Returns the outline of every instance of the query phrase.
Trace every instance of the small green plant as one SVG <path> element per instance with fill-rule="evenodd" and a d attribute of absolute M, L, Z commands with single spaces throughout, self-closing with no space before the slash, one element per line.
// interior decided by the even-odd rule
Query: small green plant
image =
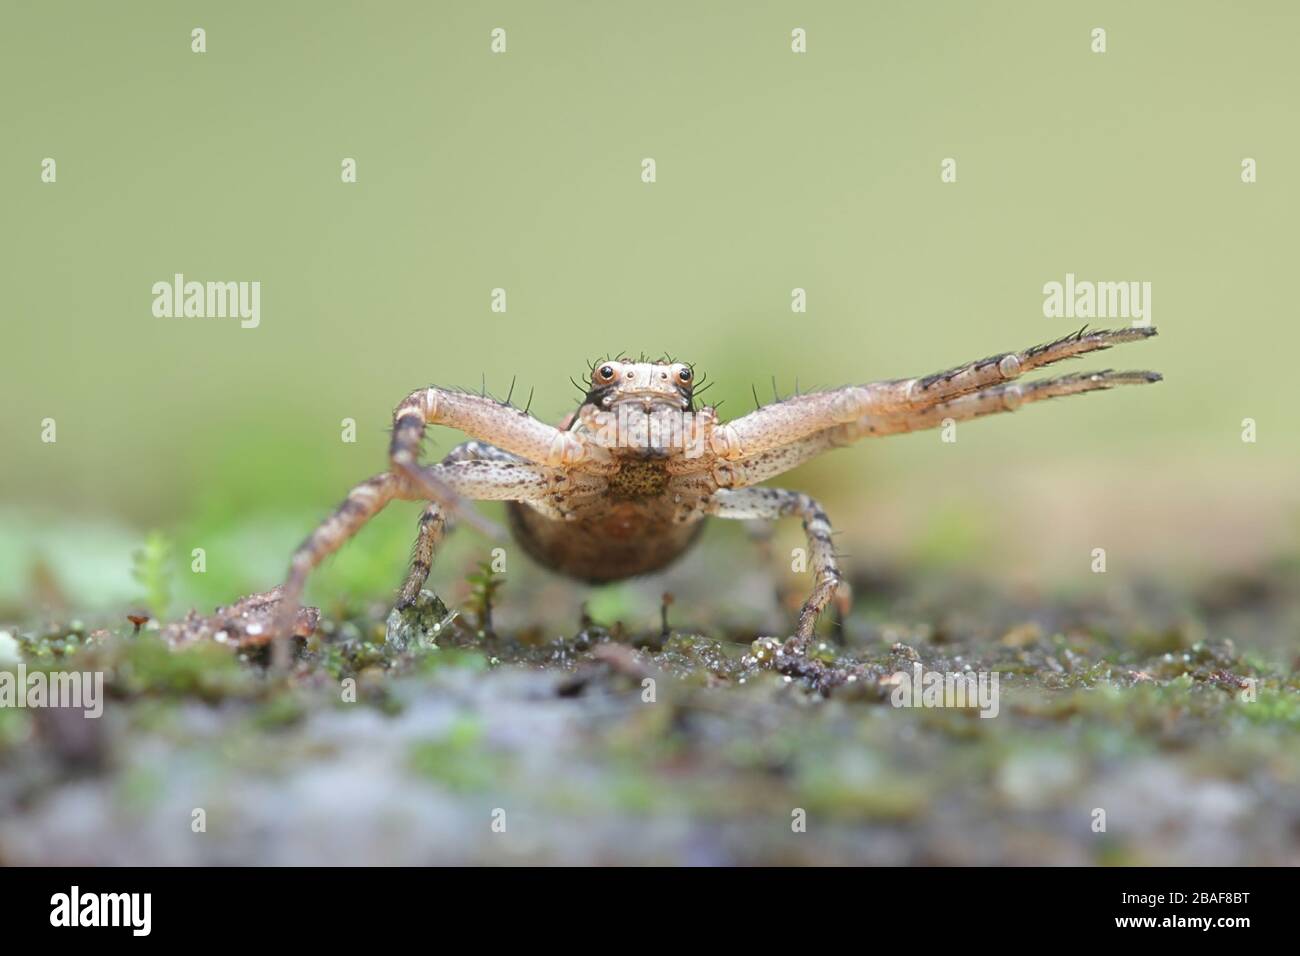
<path fill-rule="evenodd" d="M 144 588 L 144 601 L 151 615 L 160 622 L 168 612 L 171 603 L 172 547 L 170 539 L 161 531 L 151 531 L 147 537 L 142 547 L 134 552 L 132 576 Z"/>
<path fill-rule="evenodd" d="M 496 574 L 489 562 L 483 562 L 478 566 L 478 570 L 468 576 L 467 580 L 471 586 L 469 608 L 474 615 L 480 631 L 486 634 L 493 634 L 492 617 L 492 607 L 498 591 L 504 583 L 503 579 Z"/>

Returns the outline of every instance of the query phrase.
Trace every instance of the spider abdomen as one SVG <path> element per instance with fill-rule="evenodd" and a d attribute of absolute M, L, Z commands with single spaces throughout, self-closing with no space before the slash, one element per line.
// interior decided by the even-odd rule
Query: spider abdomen
<path fill-rule="evenodd" d="M 672 506 L 664 499 L 617 502 L 597 515 L 567 521 L 549 517 L 524 503 L 507 501 L 506 509 L 512 534 L 527 554 L 544 567 L 569 577 L 591 583 L 606 583 L 653 572 L 667 566 L 689 549 L 703 528 L 703 522 L 675 523 L 672 519 Z"/>

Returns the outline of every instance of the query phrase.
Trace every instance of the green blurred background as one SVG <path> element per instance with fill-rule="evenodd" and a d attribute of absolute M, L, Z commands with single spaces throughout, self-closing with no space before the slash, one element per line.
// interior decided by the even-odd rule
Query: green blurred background
<path fill-rule="evenodd" d="M 752 408 L 751 387 L 837 384 L 920 373 L 1062 335 L 1083 323 L 1044 318 L 1042 284 L 1065 278 L 1151 281 L 1158 339 L 1088 360 L 1091 367 L 1157 368 L 1167 381 L 961 426 L 952 446 L 932 431 L 846 449 L 782 480 L 822 497 L 854 562 L 980 568 L 1011 580 L 1105 587 L 1088 569 L 1092 547 L 1108 547 L 1110 574 L 1218 572 L 1294 547 L 1300 459 L 1293 373 L 1299 340 L 1295 292 L 1300 8 L 1290 3 L 654 3 L 73 3 L 5 4 L 0 41 L 3 328 L 0 608 L 47 600 L 105 607 L 139 594 L 130 557 L 150 529 L 163 529 L 176 550 L 175 608 L 220 602 L 279 581 L 291 549 L 354 482 L 382 469 L 391 407 L 412 388 L 432 383 L 536 393 L 534 413 L 553 420 L 571 408 L 587 360 L 607 351 L 670 351 L 708 371 L 726 416 Z M 324 570 L 313 592 L 383 598 L 401 575 L 418 507 L 397 505 Z M 262 282 L 262 323 L 153 317 L 151 285 L 179 271 L 190 279 Z M 700 573 L 734 537 L 729 528 L 677 574 Z M 486 548 L 467 531 L 443 579 Z M 509 52 L 491 55 L 488 33 L 505 27 Z M 189 574 L 191 548 L 207 550 L 207 574 Z M 807 29 L 808 53 L 790 52 L 791 28 Z M 492 288 L 508 290 L 508 313 L 489 311 Z M 1107 29 L 1108 52 L 1090 52 L 1091 28 Z M 807 289 L 808 313 L 790 312 L 792 288 Z M 342 158 L 356 158 L 359 182 L 340 182 Z M 958 182 L 939 182 L 943 158 L 957 158 Z M 1257 159 L 1259 182 L 1241 183 L 1242 158 Z M 1258 421 L 1258 443 L 1241 442 L 1242 418 Z M 206 29 L 207 53 L 191 53 L 191 28 Z M 57 184 L 40 182 L 43 158 L 57 160 Z M 642 158 L 656 159 L 658 182 L 641 183 Z M 358 421 L 356 444 L 339 440 L 344 417 Z M 57 420 L 57 443 L 41 443 L 44 418 Z M 429 445 L 436 454 L 460 438 L 443 431 Z"/>

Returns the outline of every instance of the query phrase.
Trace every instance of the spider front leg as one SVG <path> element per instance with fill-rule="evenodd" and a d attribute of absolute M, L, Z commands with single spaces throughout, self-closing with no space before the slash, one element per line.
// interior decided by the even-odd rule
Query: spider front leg
<path fill-rule="evenodd" d="M 599 493 L 605 485 L 604 478 L 548 468 L 517 460 L 467 460 L 421 468 L 419 486 L 404 476 L 384 473 L 356 487 L 334 513 L 311 534 L 294 554 L 274 626 L 273 666 L 282 670 L 289 664 L 289 638 L 308 574 L 339 548 L 392 500 L 422 500 L 424 485 L 448 489 L 456 499 L 534 501 L 545 504 Z"/>
<path fill-rule="evenodd" d="M 749 520 L 796 516 L 801 519 L 809 548 L 809 566 L 814 578 L 813 590 L 800 609 L 795 636 L 784 645 L 787 652 L 802 654 L 812 640 L 817 619 L 823 610 L 837 597 L 841 612 L 847 613 L 849 597 L 834 551 L 831 526 L 828 518 L 815 499 L 803 493 L 773 488 L 720 489 L 708 498 L 704 511 L 719 518 Z"/>
<path fill-rule="evenodd" d="M 1106 371 L 1079 373 L 1049 379 L 1000 385 L 965 394 L 947 401 L 913 407 L 904 407 L 888 415 L 867 415 L 858 421 L 832 429 L 829 434 L 834 444 L 845 444 L 865 436 L 879 436 L 923 430 L 940 426 L 947 420 L 958 422 L 1003 412 L 1011 412 L 1026 404 L 1047 399 L 1104 390 L 1120 385 L 1155 383 L 1163 378 L 1157 373 L 1144 371 Z"/>
<path fill-rule="evenodd" d="M 301 603 L 302 594 L 310 572 L 326 558 L 337 550 L 394 499 L 414 500 L 419 497 L 405 480 L 390 473 L 382 473 L 353 488 L 331 516 L 316 528 L 296 550 L 291 560 L 289 573 L 283 586 L 272 629 L 272 665 L 278 671 L 288 668 L 290 654 L 289 637 Z"/>
<path fill-rule="evenodd" d="M 976 403 L 958 404 L 963 397 L 972 395 L 1005 396 L 1006 406 L 987 410 L 1012 410 L 1023 396 L 1028 401 L 1125 384 L 1159 381 L 1160 375 L 1150 372 L 1098 373 L 1092 376 L 1068 376 L 1018 387 L 1011 383 L 1025 372 L 1066 359 L 1156 335 L 1155 327 L 1080 332 L 1018 352 L 1004 353 L 924 377 L 879 382 L 792 397 L 764 407 L 711 431 L 708 449 L 726 462 L 746 462 L 768 452 L 786 450 L 785 458 L 797 457 L 787 446 L 809 456 L 864 436 L 914 430 L 895 426 L 894 420 L 903 416 L 916 422 L 918 413 L 952 403 L 961 414 L 974 410 Z M 1087 377 L 1087 387 L 1078 386 Z"/>
<path fill-rule="evenodd" d="M 419 518 L 417 535 L 407 575 L 400 589 L 395 607 L 400 610 L 413 606 L 430 573 L 433 557 L 446 531 L 447 523 L 442 507 L 436 503 L 430 503 Z"/>
<path fill-rule="evenodd" d="M 417 534 L 407 575 L 400 589 L 396 607 L 401 610 L 414 604 L 429 575 L 437 548 L 448 530 L 448 519 L 442 506 L 435 502 L 429 504 L 419 517 Z M 452 449 L 443 459 L 441 464 L 446 465 L 468 461 L 523 462 L 519 457 L 497 447 L 479 441 L 468 441 Z"/>
<path fill-rule="evenodd" d="M 1131 327 L 1121 329 L 1088 331 L 1084 329 L 1050 342 L 1019 351 L 995 355 L 923 377 L 875 383 L 869 386 L 873 394 L 872 412 L 876 414 L 916 410 L 1012 381 L 1025 373 L 1063 360 L 1106 349 L 1124 343 L 1143 340 L 1157 334 L 1156 327 Z"/>
<path fill-rule="evenodd" d="M 426 425 L 439 424 L 457 429 L 518 459 L 549 468 L 574 468 L 593 474 L 608 473 L 616 468 L 606 449 L 571 431 L 563 431 L 533 418 L 525 412 L 487 397 L 448 390 L 431 386 L 411 393 L 395 409 L 390 451 L 391 471 L 405 478 L 426 497 L 441 504 L 450 512 L 464 511 L 466 518 L 491 536 L 500 537 L 500 530 L 469 510 L 461 508 L 453 489 L 440 481 L 437 475 L 419 466 L 419 452 Z"/>

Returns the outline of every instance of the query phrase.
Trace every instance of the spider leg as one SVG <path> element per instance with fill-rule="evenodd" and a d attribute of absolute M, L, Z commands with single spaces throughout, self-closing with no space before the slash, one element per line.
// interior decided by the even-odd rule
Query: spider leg
<path fill-rule="evenodd" d="M 427 581 L 437 547 L 449 529 L 445 511 L 438 503 L 434 502 L 429 504 L 421 514 L 408 572 L 400 589 L 396 608 L 401 609 L 413 604 Z M 522 463 L 523 459 L 495 446 L 477 441 L 467 441 L 453 448 L 442 460 L 441 464 L 445 465 L 468 461 L 493 461 Z"/>
<path fill-rule="evenodd" d="M 451 449 L 440 463 L 445 465 L 459 462 L 479 460 L 494 461 L 525 462 L 526 460 L 499 447 L 480 441 L 471 440 L 462 443 Z"/>
<path fill-rule="evenodd" d="M 796 634 L 785 646 L 789 653 L 802 653 L 812 639 L 817 618 L 832 600 L 838 598 L 842 608 L 846 613 L 849 599 L 847 584 L 843 581 L 834 550 L 831 527 L 828 518 L 815 499 L 803 493 L 773 488 L 720 489 L 708 499 L 706 511 L 713 516 L 730 519 L 749 520 L 796 516 L 801 519 L 809 547 L 809 565 L 814 577 L 813 589 L 799 612 Z"/>
<path fill-rule="evenodd" d="M 439 481 L 439 476 L 419 466 L 419 451 L 426 425 L 439 424 L 454 428 L 527 462 L 553 468 L 575 468 L 590 473 L 608 472 L 614 468 L 607 450 L 572 431 L 563 431 L 540 421 L 526 413 L 485 396 L 463 393 L 431 386 L 411 393 L 395 409 L 390 451 L 391 470 L 407 479 L 427 497 L 454 512 L 462 510 L 452 490 Z M 465 516 L 493 536 L 500 536 L 500 531 L 468 511 Z"/>
<path fill-rule="evenodd" d="M 1007 383 L 964 394 L 943 402 L 927 402 L 914 407 L 900 407 L 883 413 L 869 412 L 853 422 L 834 426 L 768 450 L 730 461 L 715 461 L 708 476 L 679 480 L 678 485 L 687 490 L 701 487 L 739 488 L 752 486 L 781 474 L 825 452 L 870 436 L 881 436 L 921 430 L 939 426 L 947 420 L 963 421 L 1001 412 L 1013 411 L 1025 404 L 1046 399 L 1107 389 L 1120 385 L 1153 383 L 1162 380 L 1155 372 L 1106 370 L 1019 383 Z"/>
<path fill-rule="evenodd" d="M 840 436 L 836 428 L 823 430 L 769 450 L 732 461 L 716 460 L 707 479 L 709 488 L 737 488 L 753 486 L 790 470 L 825 452 L 850 442 Z"/>
<path fill-rule="evenodd" d="M 392 500 L 423 500 L 426 485 L 446 488 L 455 499 L 536 501 L 541 502 L 563 501 L 570 495 L 597 494 L 604 486 L 605 478 L 539 466 L 528 462 L 476 459 L 418 468 L 419 483 L 393 473 L 383 473 L 355 487 L 333 514 L 306 539 L 293 556 L 274 625 L 273 666 L 283 671 L 289 664 L 288 636 L 297 613 L 309 572 L 340 547 Z"/>
<path fill-rule="evenodd" d="M 402 479 L 390 473 L 383 473 L 365 481 L 352 489 L 337 509 L 306 538 L 293 555 L 288 576 L 284 584 L 274 624 L 272 659 L 273 666 L 280 671 L 288 667 L 290 650 L 288 638 L 301 603 L 302 592 L 310 572 L 326 558 L 337 550 L 390 502 L 399 497 L 411 499 L 416 497 Z"/>
<path fill-rule="evenodd" d="M 1064 359 L 1157 334 L 1153 327 L 1079 333 L 1019 352 L 995 356 L 923 378 L 886 381 L 797 396 L 768 405 L 734 421 L 714 427 L 709 438 L 709 450 L 726 461 L 742 460 L 785 446 L 822 431 L 933 406 L 988 387 L 1004 384 L 1026 372 Z M 866 430 L 860 434 L 885 433 Z"/>
<path fill-rule="evenodd" d="M 445 535 L 447 523 L 442 507 L 436 503 L 430 503 L 419 517 L 417 537 L 413 549 L 408 573 L 400 590 L 396 607 L 401 610 L 414 604 L 429 575 L 437 546 Z"/>
<path fill-rule="evenodd" d="M 1013 380 L 1025 373 L 1069 358 L 1107 349 L 1122 343 L 1144 340 L 1157 334 L 1155 327 L 1134 327 L 1111 330 L 1080 331 L 1056 340 L 1020 351 L 999 354 L 920 378 L 904 379 L 873 384 L 873 413 L 889 413 L 896 410 L 907 411 L 935 404 Z"/>
<path fill-rule="evenodd" d="M 725 461 L 741 460 L 788 445 L 821 431 L 855 421 L 872 409 L 872 394 L 869 386 L 851 386 L 831 391 L 800 395 L 767 405 L 731 422 L 714 426 L 708 436 L 709 452 Z M 714 458 L 692 462 L 699 469 L 708 467 Z"/>
<path fill-rule="evenodd" d="M 878 436 L 923 430 L 943 425 L 945 420 L 964 421 L 996 413 L 1013 411 L 1026 404 L 1047 399 L 1109 389 L 1118 385 L 1145 384 L 1160 381 L 1162 377 L 1153 371 L 1104 371 L 1080 373 L 1036 381 L 998 385 L 941 402 L 882 416 L 867 415 L 856 422 L 833 429 L 831 438 L 835 443 L 843 444 L 865 436 Z"/>

